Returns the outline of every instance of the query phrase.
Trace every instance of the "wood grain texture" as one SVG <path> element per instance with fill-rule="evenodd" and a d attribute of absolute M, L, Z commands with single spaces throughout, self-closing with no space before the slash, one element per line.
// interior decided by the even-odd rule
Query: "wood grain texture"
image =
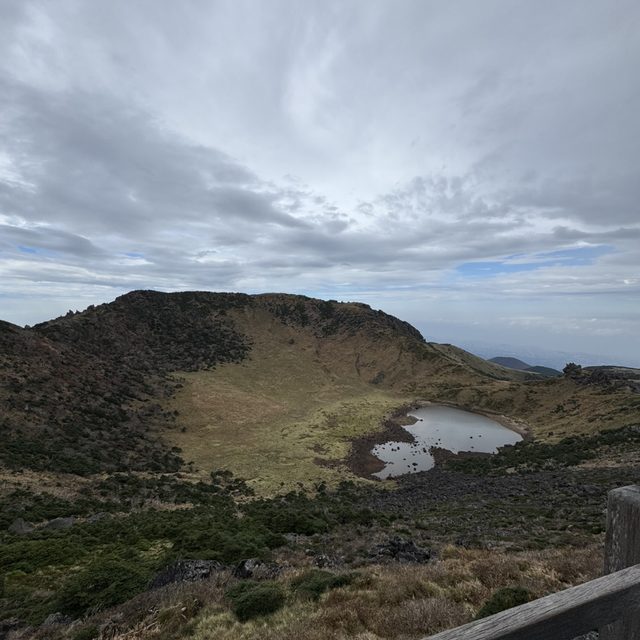
<path fill-rule="evenodd" d="M 610 491 L 608 495 L 607 522 L 607 528 L 605 542 L 605 552 L 604 573 L 609 574 L 640 563 L 640 486 L 629 486 Z M 640 607 L 625 612 L 621 620 L 602 628 L 600 636 L 601 640 L 640 640 Z M 640 597 L 638 602 L 640 606 Z"/>
<path fill-rule="evenodd" d="M 588 582 L 497 614 L 430 637 L 430 640 L 569 640 L 617 620 L 633 607 L 640 605 L 640 564 Z"/>

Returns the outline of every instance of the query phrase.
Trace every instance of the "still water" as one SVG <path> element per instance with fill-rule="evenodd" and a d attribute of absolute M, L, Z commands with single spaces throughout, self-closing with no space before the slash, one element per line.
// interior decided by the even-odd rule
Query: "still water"
<path fill-rule="evenodd" d="M 417 423 L 403 427 L 415 437 L 415 443 L 389 442 L 375 446 L 372 450 L 373 454 L 385 463 L 385 468 L 374 475 L 380 478 L 385 478 L 427 470 L 433 467 L 435 463 L 430 451 L 430 447 L 438 447 L 457 453 L 461 451 L 471 452 L 496 453 L 498 447 L 513 444 L 523 439 L 520 435 L 488 417 L 454 408 L 443 406 L 432 405 L 414 410 L 407 414 L 416 418 Z"/>

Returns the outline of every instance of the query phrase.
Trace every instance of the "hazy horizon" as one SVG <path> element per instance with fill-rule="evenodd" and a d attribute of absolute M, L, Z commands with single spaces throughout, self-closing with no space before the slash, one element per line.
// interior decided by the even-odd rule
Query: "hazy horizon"
<path fill-rule="evenodd" d="M 640 5 L 630 0 L 542 0 L 436 1 L 316 0 L 140 2 L 83 3 L 74 0 L 0 2 L 0 319 L 27 325 L 112 299 L 131 289 L 242 291 L 284 291 L 328 299 L 358 300 L 409 321 L 426 334 L 461 345 L 483 343 L 621 358 L 640 364 L 640 182 L 638 178 L 640 78 Z"/>

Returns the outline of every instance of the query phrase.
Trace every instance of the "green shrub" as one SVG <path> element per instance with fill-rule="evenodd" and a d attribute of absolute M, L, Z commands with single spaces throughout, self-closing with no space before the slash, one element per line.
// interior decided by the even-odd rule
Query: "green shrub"
<path fill-rule="evenodd" d="M 355 575 L 351 574 L 338 575 L 323 570 L 316 569 L 305 572 L 291 581 L 291 590 L 301 597 L 317 601 L 322 593 L 331 589 L 349 585 L 353 580 Z"/>
<path fill-rule="evenodd" d="M 532 599 L 532 595 L 528 590 L 521 587 L 506 587 L 498 590 L 494 592 L 487 602 L 482 606 L 477 615 L 477 619 L 486 617 L 507 609 L 527 603 Z"/>
<path fill-rule="evenodd" d="M 241 623 L 257 617 L 271 614 L 280 609 L 285 603 L 285 593 L 281 586 L 274 582 L 264 582 L 260 583 L 247 580 L 236 584 L 228 589 L 225 594 L 231 605 L 232 610 Z"/>
<path fill-rule="evenodd" d="M 148 575 L 130 563 L 121 560 L 109 559 L 90 565 L 82 571 L 68 579 L 62 587 L 58 597 L 58 609 L 64 613 L 76 617 L 93 608 L 106 608 L 124 602 L 142 590 L 148 581 Z"/>
<path fill-rule="evenodd" d="M 99 635 L 99 630 L 97 626 L 92 624 L 83 628 L 79 630 L 72 636 L 72 640 L 95 640 Z"/>

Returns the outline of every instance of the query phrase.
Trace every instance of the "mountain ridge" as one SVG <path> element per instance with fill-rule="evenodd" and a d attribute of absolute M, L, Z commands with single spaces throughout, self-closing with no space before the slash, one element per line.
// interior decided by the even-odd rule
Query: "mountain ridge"
<path fill-rule="evenodd" d="M 540 375 L 544 377 L 553 377 L 562 375 L 562 372 L 550 367 L 546 367 L 541 365 L 531 365 L 515 357 L 498 356 L 488 359 L 488 361 L 510 369 L 532 373 Z"/>
<path fill-rule="evenodd" d="M 0 404 L 5 410 L 0 425 L 3 441 L 0 457 L 7 464 L 24 464 L 29 468 L 92 473 L 101 470 L 150 469 L 174 471 L 182 464 L 175 448 L 158 446 L 158 425 L 170 426 L 176 419 L 159 404 L 174 393 L 176 382 L 167 375 L 172 372 L 206 371 L 226 363 L 241 363 L 253 349 L 245 326 L 244 333 L 236 328 L 249 309 L 260 310 L 278 325 L 290 327 L 293 332 L 312 332 L 317 342 L 343 336 L 345 343 L 357 335 L 367 335 L 369 343 L 395 341 L 425 358 L 448 360 L 426 344 L 420 332 L 404 321 L 359 303 L 339 303 L 286 294 L 262 294 L 255 296 L 234 293 L 133 291 L 107 303 L 25 328 L 3 322 L 0 326 Z M 384 375 L 372 370 L 368 376 L 385 387 Z"/>

